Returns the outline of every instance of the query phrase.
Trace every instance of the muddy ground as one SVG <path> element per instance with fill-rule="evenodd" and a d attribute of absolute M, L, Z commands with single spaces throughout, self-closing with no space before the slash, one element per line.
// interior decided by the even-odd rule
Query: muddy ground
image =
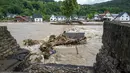
<path fill-rule="evenodd" d="M 85 34 L 87 38 L 87 44 L 82 45 L 78 45 L 79 54 L 76 53 L 76 51 L 75 46 L 56 46 L 55 48 L 57 52 L 57 53 L 51 56 L 49 60 L 44 60 L 44 63 L 51 63 L 64 64 L 81 65 L 88 66 L 92 66 L 95 61 L 96 55 L 99 51 L 102 45 L 102 41 L 101 39 L 103 31 L 103 26 L 101 25 L 81 25 L 83 26 L 77 25 L 52 25 L 49 23 L 46 22 L 42 23 L 0 23 L 0 26 L 7 26 L 8 28 L 8 29 L 20 45 L 22 47 L 23 47 L 22 42 L 25 38 L 26 39 L 30 38 L 36 40 L 40 40 L 44 39 L 50 35 L 53 34 L 57 35 L 61 33 L 65 30 L 72 30 L 72 28 L 77 31 L 81 31 L 86 33 Z"/>

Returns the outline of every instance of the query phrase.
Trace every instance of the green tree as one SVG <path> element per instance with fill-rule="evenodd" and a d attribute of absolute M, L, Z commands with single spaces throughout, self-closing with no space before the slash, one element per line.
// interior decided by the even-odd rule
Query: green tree
<path fill-rule="evenodd" d="M 90 19 L 92 19 L 94 15 L 95 14 L 91 13 L 86 16 Z"/>
<path fill-rule="evenodd" d="M 75 12 L 79 10 L 79 6 L 76 0 L 64 0 L 61 7 L 62 14 L 64 15 L 68 18 Z"/>

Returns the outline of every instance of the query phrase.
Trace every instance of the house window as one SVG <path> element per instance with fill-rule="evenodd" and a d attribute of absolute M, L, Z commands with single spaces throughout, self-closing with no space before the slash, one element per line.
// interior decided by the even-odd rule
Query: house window
<path fill-rule="evenodd" d="M 38 21 L 37 17 L 35 20 L 36 21 Z"/>
<path fill-rule="evenodd" d="M 128 18 L 125 19 L 128 20 Z"/>

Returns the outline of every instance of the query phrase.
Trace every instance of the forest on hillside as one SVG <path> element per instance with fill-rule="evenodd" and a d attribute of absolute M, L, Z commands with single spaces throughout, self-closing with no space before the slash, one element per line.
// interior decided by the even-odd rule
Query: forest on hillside
<path fill-rule="evenodd" d="M 60 0 L 60 2 L 56 2 L 53 0 L 0 0 L 0 18 L 3 18 L 4 15 L 5 17 L 7 13 L 22 15 L 30 16 L 35 13 L 41 13 L 44 17 L 44 19 L 49 19 L 49 18 L 52 14 L 57 15 L 62 15 L 60 7 L 61 7 L 62 3 Z M 80 5 L 80 10 L 74 13 L 73 15 L 86 16 L 90 16 L 90 17 L 94 15 L 96 13 L 102 13 L 107 10 L 111 12 L 112 13 L 126 12 L 130 13 L 130 0 L 111 0 L 113 1 L 103 2 L 105 3 L 100 3 L 92 5 Z"/>

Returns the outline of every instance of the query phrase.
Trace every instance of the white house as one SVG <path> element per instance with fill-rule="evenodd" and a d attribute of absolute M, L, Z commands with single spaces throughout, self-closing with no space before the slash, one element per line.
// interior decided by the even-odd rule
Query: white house
<path fill-rule="evenodd" d="M 112 15 L 109 11 L 106 11 L 102 14 L 95 14 L 93 20 L 96 20 L 97 21 L 109 19 L 111 22 L 114 18 Z"/>
<path fill-rule="evenodd" d="M 57 21 L 65 21 L 66 19 L 66 17 L 64 16 L 57 16 Z"/>
<path fill-rule="evenodd" d="M 93 20 L 98 21 L 102 20 L 101 19 L 101 17 L 97 14 L 95 14 Z"/>
<path fill-rule="evenodd" d="M 78 20 L 83 21 L 84 21 L 88 18 L 85 16 L 80 16 L 79 15 Z"/>
<path fill-rule="evenodd" d="M 50 18 L 51 23 L 52 22 L 59 21 L 65 21 L 66 19 L 66 17 L 64 16 L 58 16 L 52 15 Z"/>
<path fill-rule="evenodd" d="M 43 19 L 41 14 L 34 14 L 32 17 L 34 22 L 43 22 Z"/>
<path fill-rule="evenodd" d="M 56 21 L 57 21 L 57 20 L 56 16 L 52 15 L 50 18 L 50 20 L 51 22 Z"/>
<path fill-rule="evenodd" d="M 110 12 L 108 11 L 106 11 L 103 16 L 102 18 L 105 19 L 109 19 L 111 22 L 114 18 Z"/>
<path fill-rule="evenodd" d="M 122 12 L 113 20 L 116 21 L 130 21 L 130 15 L 126 12 Z"/>
<path fill-rule="evenodd" d="M 78 16 L 73 16 L 69 19 L 74 20 L 78 20 Z"/>
<path fill-rule="evenodd" d="M 12 14 L 8 13 L 6 14 L 8 18 L 14 18 L 18 15 L 15 14 Z"/>

